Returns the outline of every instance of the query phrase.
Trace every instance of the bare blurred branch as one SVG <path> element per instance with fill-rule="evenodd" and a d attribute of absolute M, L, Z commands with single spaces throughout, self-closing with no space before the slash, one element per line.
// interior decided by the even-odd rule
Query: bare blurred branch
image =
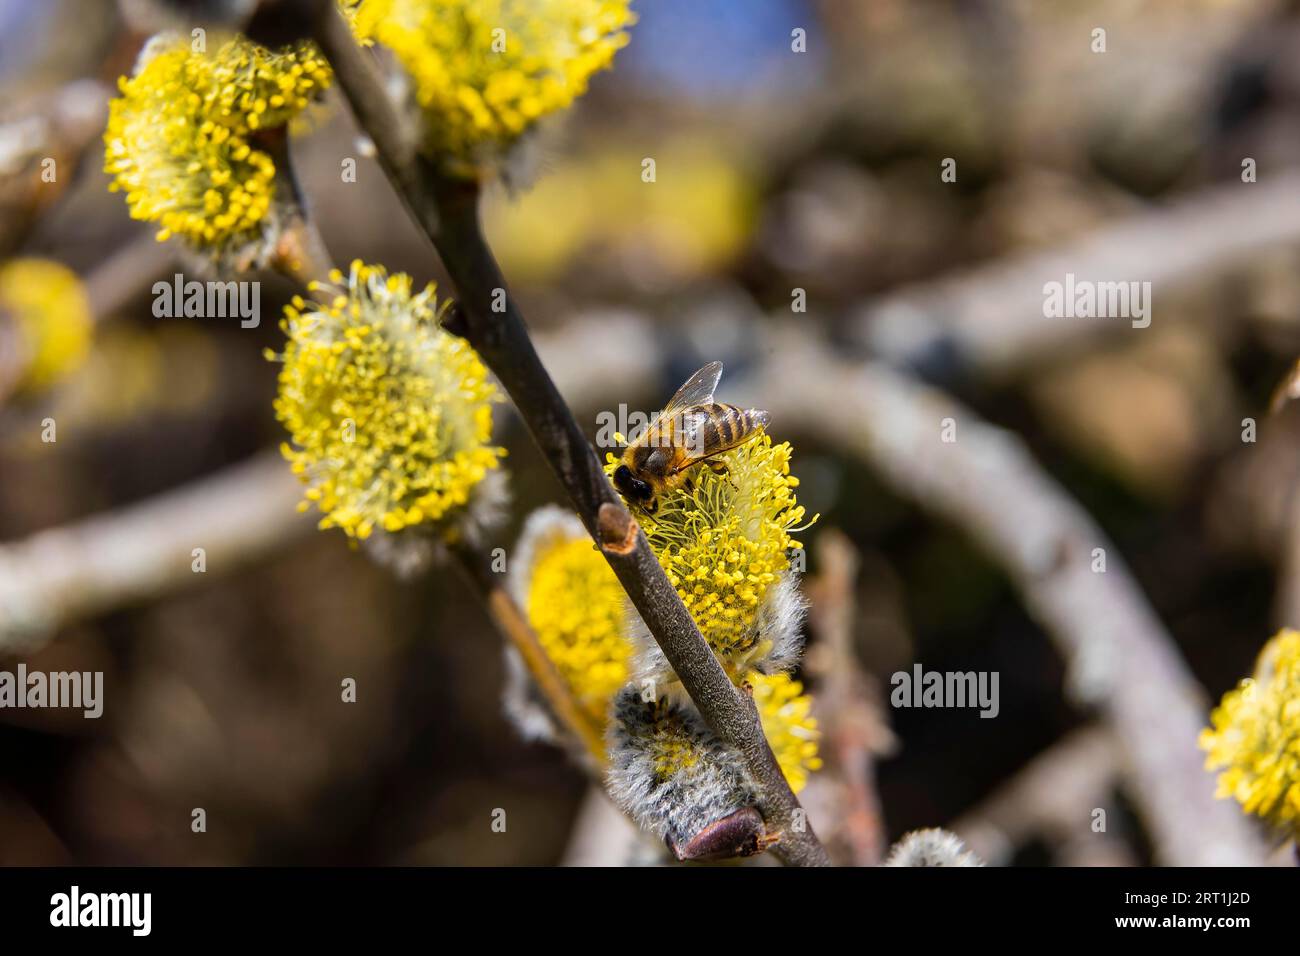
<path fill-rule="evenodd" d="M 1211 189 L 1099 230 L 1061 248 L 997 261 L 945 278 L 898 289 L 864 305 L 857 320 L 857 339 L 875 354 L 901 366 L 957 368 L 966 374 L 995 378 L 1091 338 L 1120 333 L 1130 328 L 1125 319 L 1102 316 L 1052 320 L 1044 317 L 1044 283 L 1063 282 L 1068 272 L 1082 279 L 1151 281 L 1153 293 L 1225 269 L 1253 252 L 1276 245 L 1300 242 L 1300 170 L 1283 170 L 1257 183 L 1243 183 Z"/>
<path fill-rule="evenodd" d="M 297 512 L 300 489 L 277 452 L 266 452 L 214 475 L 149 500 L 67 526 L 42 531 L 22 541 L 0 546 L 0 650 L 15 652 L 39 646 L 64 624 L 140 600 L 153 598 L 196 582 L 194 549 L 202 547 L 204 564 L 212 573 L 252 565 L 283 547 L 287 541 L 311 531 L 312 521 Z"/>
<path fill-rule="evenodd" d="M 157 241 L 151 233 L 136 238 L 110 255 L 87 274 L 84 281 L 85 289 L 95 321 L 102 322 L 124 307 L 147 288 L 151 282 L 176 262 L 176 252 L 173 244 Z"/>
<path fill-rule="evenodd" d="M 81 80 L 67 85 L 52 93 L 46 93 L 6 107 L 0 122 L 0 258 L 10 255 L 20 246 L 38 217 L 62 197 L 74 180 L 82 155 L 101 135 L 107 115 L 107 104 L 111 92 L 106 85 L 93 80 Z"/>

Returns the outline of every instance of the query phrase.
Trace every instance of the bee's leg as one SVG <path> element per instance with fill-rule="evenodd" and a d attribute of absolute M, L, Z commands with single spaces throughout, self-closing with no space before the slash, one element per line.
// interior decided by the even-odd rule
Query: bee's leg
<path fill-rule="evenodd" d="M 716 474 L 722 477 L 729 477 L 729 469 L 726 462 L 720 459 L 709 459 L 703 463 L 712 470 Z M 735 482 L 731 482 L 733 488 L 738 487 Z"/>
<path fill-rule="evenodd" d="M 643 504 L 642 509 L 647 515 L 653 515 L 657 509 L 658 503 L 658 498 L 653 498 Z"/>

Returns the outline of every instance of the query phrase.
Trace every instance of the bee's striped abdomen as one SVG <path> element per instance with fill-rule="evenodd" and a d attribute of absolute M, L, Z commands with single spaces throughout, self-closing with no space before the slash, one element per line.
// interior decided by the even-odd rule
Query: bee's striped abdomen
<path fill-rule="evenodd" d="M 729 449 L 744 442 L 763 422 L 748 410 L 724 403 L 714 403 L 698 407 L 707 417 L 703 430 L 705 454 L 712 454 Z"/>

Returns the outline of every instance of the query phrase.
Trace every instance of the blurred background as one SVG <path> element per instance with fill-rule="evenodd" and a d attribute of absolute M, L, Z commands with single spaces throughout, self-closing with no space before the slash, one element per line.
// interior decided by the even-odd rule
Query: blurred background
<path fill-rule="evenodd" d="M 1109 537 L 1116 574 L 1127 564 L 1200 711 L 1248 672 L 1262 643 L 1300 607 L 1297 422 L 1267 407 L 1300 347 L 1300 4 L 1271 0 L 1092 0 L 1083 4 L 942 0 L 642 0 L 631 42 L 573 110 L 539 137 L 531 187 L 493 192 L 486 213 L 490 238 L 560 387 L 593 438 L 601 410 L 654 409 L 704 360 L 723 359 L 727 384 L 761 381 L 781 339 L 815 342 L 842 361 L 880 363 L 946 394 L 1025 444 L 1045 476 Z M 89 353 L 76 373 L 0 406 L 0 669 L 104 671 L 105 714 L 96 722 L 66 710 L 0 710 L 0 864 L 555 864 L 571 852 L 587 782 L 557 749 L 523 743 L 501 713 L 501 640 L 450 568 L 402 583 L 292 510 L 298 493 L 268 450 L 284 438 L 271 409 L 281 336 L 273 317 L 292 288 L 264 275 L 261 322 L 153 318 L 149 285 L 176 270 L 172 244 L 156 245 L 101 174 L 104 103 L 147 37 L 109 0 L 0 1 L 0 255 L 55 258 L 85 278 L 96 325 Z M 833 427 L 805 427 L 816 408 L 774 419 L 774 437 L 793 442 L 802 504 L 821 517 L 807 534 L 812 646 L 804 675 L 815 696 L 828 667 L 817 646 L 837 633 L 861 671 L 854 704 L 822 715 L 829 734 L 852 708 L 855 732 L 828 736 L 826 781 L 808 791 L 814 825 L 845 845 L 893 840 L 915 826 L 952 825 L 995 862 L 1148 864 L 1157 859 L 1141 781 L 1123 768 L 1132 727 L 1071 690 L 1069 655 L 997 551 Z M 304 189 L 336 262 L 359 257 L 428 280 L 442 277 L 333 91 L 294 148 Z M 163 537 L 190 528 L 254 523 L 260 537 L 210 546 L 206 573 L 190 574 L 188 544 L 146 592 L 110 597 L 34 578 L 90 563 L 107 577 L 140 541 L 114 533 L 123 514 Z M 1043 318 L 1041 285 L 1065 274 L 1156 283 L 1151 327 Z M 888 708 L 889 675 L 919 661 L 929 670 L 998 671 L 1001 713 Z M 498 416 L 515 505 L 494 543 L 509 549 L 527 512 L 564 496 L 508 406 Z M 1107 839 L 1083 840 L 1092 807 L 1107 810 Z M 40 157 L 58 157 L 58 185 L 38 189 Z M 339 185 L 340 158 L 358 159 L 357 183 Z M 357 703 L 340 704 L 341 678 L 357 679 Z M 846 800 L 857 808 L 856 833 L 841 834 Z M 508 832 L 492 832 L 492 809 L 508 809 Z M 194 807 L 207 810 L 207 833 L 190 831 Z M 45 418 L 57 421 L 57 444 L 39 440 Z M 657 164 L 653 187 L 640 179 L 644 157 Z M 1243 158 L 1254 159 L 1257 182 L 1243 182 Z"/>

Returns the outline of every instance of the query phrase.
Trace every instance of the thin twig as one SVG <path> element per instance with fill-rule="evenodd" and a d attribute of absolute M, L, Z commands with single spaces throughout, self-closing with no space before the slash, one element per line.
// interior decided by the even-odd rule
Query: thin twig
<path fill-rule="evenodd" d="M 894 741 L 871 678 L 863 672 L 854 650 L 853 625 L 856 615 L 855 587 L 861 558 L 846 535 L 835 529 L 826 529 L 817 536 L 815 547 L 820 570 L 810 589 L 811 621 L 818 638 L 807 654 L 804 673 L 815 680 L 814 708 L 823 738 L 827 772 L 813 779 L 833 786 L 836 812 L 831 814 L 835 828 L 825 839 L 855 866 L 876 866 L 880 861 L 888 844 L 880 801 L 875 788 L 875 757 L 893 750 Z"/>
<path fill-rule="evenodd" d="M 323 3 L 314 29 L 316 41 L 329 61 L 359 123 L 374 143 L 382 167 L 415 220 L 436 247 L 457 290 L 464 335 L 504 385 L 548 463 L 563 484 L 576 509 L 699 711 L 719 737 L 740 753 L 758 790 L 760 809 L 771 832 L 781 836 L 774 850 L 789 865 L 825 865 L 830 863 L 765 739 L 753 699 L 733 686 L 667 578 L 638 526 L 605 477 L 599 461 L 538 357 L 521 316 L 481 232 L 478 184 L 445 177 L 432 162 L 414 155 L 398 115 L 333 3 Z M 504 312 L 492 308 L 504 294 Z"/>
<path fill-rule="evenodd" d="M 306 287 L 313 281 L 325 281 L 332 266 L 332 260 L 311 214 L 309 205 L 292 161 L 290 137 L 285 126 L 261 131 L 255 139 L 256 145 L 270 155 L 274 164 L 276 205 L 281 220 L 279 234 L 271 256 L 270 266 Z"/>
<path fill-rule="evenodd" d="M 520 655 L 529 674 L 539 689 L 554 716 L 583 747 L 595 768 L 602 768 L 607 761 L 602 728 L 593 725 L 565 683 L 541 644 L 534 630 L 503 584 L 501 575 L 492 570 L 489 559 L 482 551 L 462 541 L 448 545 L 448 549 L 497 628 Z"/>

